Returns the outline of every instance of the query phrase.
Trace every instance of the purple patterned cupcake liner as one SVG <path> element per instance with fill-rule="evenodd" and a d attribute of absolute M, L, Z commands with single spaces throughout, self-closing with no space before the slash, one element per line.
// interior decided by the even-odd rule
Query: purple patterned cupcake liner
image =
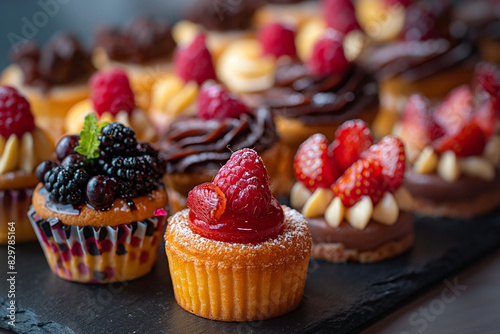
<path fill-rule="evenodd" d="M 0 244 L 6 244 L 8 240 L 9 222 L 15 222 L 15 239 L 16 243 L 35 240 L 36 236 L 27 216 L 27 213 L 31 204 L 31 199 L 33 192 L 33 188 L 23 188 L 17 189 L 0 190 Z"/>

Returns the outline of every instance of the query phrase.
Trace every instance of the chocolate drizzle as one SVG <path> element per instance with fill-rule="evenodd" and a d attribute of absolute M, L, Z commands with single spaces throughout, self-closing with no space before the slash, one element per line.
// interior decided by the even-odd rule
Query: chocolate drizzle
<path fill-rule="evenodd" d="M 232 151 L 244 148 L 252 148 L 261 153 L 275 144 L 278 140 L 273 120 L 268 109 L 260 108 L 253 113 L 243 114 L 239 119 L 229 118 L 221 121 L 215 120 L 204 120 L 194 117 L 183 117 L 173 122 L 169 127 L 166 135 L 161 144 L 161 148 L 167 163 L 167 173 L 190 173 L 202 170 L 217 170 L 230 158 Z"/>
<path fill-rule="evenodd" d="M 95 46 L 103 48 L 111 60 L 124 61 L 135 63 L 142 63 L 159 58 L 170 57 L 175 47 L 175 43 L 172 36 L 170 25 L 164 22 L 157 21 L 144 17 L 139 17 L 133 21 L 126 27 L 122 29 L 109 27 L 101 27 L 97 32 L 95 38 Z"/>
<path fill-rule="evenodd" d="M 314 78 L 308 73 L 306 65 L 297 61 L 287 60 L 278 66 L 276 74 L 275 86 L 262 93 L 260 98 L 263 105 L 269 106 L 276 115 L 298 119 L 303 123 L 311 125 L 341 123 L 346 120 L 355 118 L 364 111 L 378 105 L 378 88 L 374 79 L 359 67 L 354 65 L 342 76 L 330 76 L 322 78 Z"/>

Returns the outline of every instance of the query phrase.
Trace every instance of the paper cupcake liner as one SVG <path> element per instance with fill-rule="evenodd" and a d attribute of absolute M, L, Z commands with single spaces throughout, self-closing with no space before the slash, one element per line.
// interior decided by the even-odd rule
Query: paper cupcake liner
<path fill-rule="evenodd" d="M 23 189 L 4 190 L 0 190 L 0 244 L 6 244 L 8 240 L 9 222 L 15 222 L 15 242 L 17 243 L 35 240 L 36 236 L 28 218 L 27 214 L 31 204 L 31 197 L 34 190 L 30 188 L 21 188 Z"/>
<path fill-rule="evenodd" d="M 67 280 L 88 283 L 105 283 L 131 280 L 142 276 L 150 272 L 156 260 L 158 246 L 165 228 L 166 216 L 149 218 L 143 221 L 111 227 L 110 226 L 102 227 L 65 225 L 57 218 L 42 219 L 32 207 L 28 214 L 51 270 L 59 277 Z"/>

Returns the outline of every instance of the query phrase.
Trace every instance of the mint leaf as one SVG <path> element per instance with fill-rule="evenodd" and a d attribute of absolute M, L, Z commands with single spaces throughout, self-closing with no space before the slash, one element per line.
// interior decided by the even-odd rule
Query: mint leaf
<path fill-rule="evenodd" d="M 108 124 L 106 121 L 98 125 L 96 116 L 92 113 L 85 117 L 84 125 L 80 135 L 79 145 L 75 149 L 76 152 L 87 157 L 89 159 L 98 158 L 100 153 L 99 150 L 99 135 L 101 134 L 102 128 Z"/>

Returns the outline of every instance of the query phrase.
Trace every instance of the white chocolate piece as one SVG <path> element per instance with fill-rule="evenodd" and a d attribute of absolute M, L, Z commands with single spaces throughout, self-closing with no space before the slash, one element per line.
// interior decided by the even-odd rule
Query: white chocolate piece
<path fill-rule="evenodd" d="M 345 208 L 340 198 L 339 197 L 335 197 L 328 207 L 325 212 L 325 219 L 329 226 L 334 227 L 338 227 L 343 220 L 345 215 Z"/>
<path fill-rule="evenodd" d="M 123 110 L 124 111 L 120 111 L 115 117 L 115 121 L 121 123 L 126 126 L 130 127 L 128 112 Z"/>
<path fill-rule="evenodd" d="M 459 163 L 460 169 L 463 173 L 469 176 L 478 178 L 482 179 L 486 181 L 492 181 L 495 177 L 496 171 L 495 173 L 495 168 L 491 162 L 486 159 L 482 157 L 476 157 L 472 156 L 474 157 L 470 157 L 459 159 Z"/>
<path fill-rule="evenodd" d="M 13 134 L 9 136 L 6 145 L 5 143 L 5 148 L 3 153 L 0 159 L 0 174 L 4 174 L 14 170 L 18 164 L 19 154 L 19 145 L 20 147 L 19 141 L 16 135 Z"/>
<path fill-rule="evenodd" d="M 332 200 L 334 196 L 333 192 L 329 189 L 325 188 L 318 188 L 307 201 L 303 207 L 302 214 L 307 218 L 311 218 L 321 216 L 324 214 L 328 206 Z"/>
<path fill-rule="evenodd" d="M 36 161 L 34 149 L 34 144 L 33 137 L 31 133 L 27 132 L 23 136 L 21 140 L 20 152 L 19 153 L 21 158 L 19 161 L 19 168 L 27 173 L 32 173 L 36 167 Z"/>
<path fill-rule="evenodd" d="M 372 218 L 376 221 L 383 224 L 387 225 L 391 225 L 395 224 L 398 218 L 399 214 L 399 208 L 397 203 L 394 197 L 390 192 L 386 192 L 374 209 Z"/>
<path fill-rule="evenodd" d="M 363 196 L 355 205 L 347 209 L 346 217 L 349 223 L 354 227 L 359 230 L 363 230 L 367 225 L 372 217 L 373 209 L 373 204 L 369 196 Z"/>
<path fill-rule="evenodd" d="M 500 136 L 493 136 L 488 142 L 485 147 L 483 155 L 496 167 L 500 167 Z"/>
<path fill-rule="evenodd" d="M 429 174 L 434 173 L 438 165 L 440 159 L 431 146 L 426 146 L 422 151 L 418 157 L 414 164 L 414 171 L 419 174 Z"/>
<path fill-rule="evenodd" d="M 437 172 L 440 177 L 449 182 L 454 182 L 459 178 L 460 174 L 460 169 L 456 155 L 453 151 L 445 151 L 442 155 L 437 168 Z"/>
<path fill-rule="evenodd" d="M 297 210 L 301 210 L 304 205 L 311 196 L 313 194 L 300 182 L 296 182 L 292 188 L 291 190 L 290 197 L 290 203 L 293 208 Z"/>
<path fill-rule="evenodd" d="M 393 196 L 394 196 L 395 199 L 399 209 L 402 211 L 410 212 L 413 211 L 414 203 L 414 201 L 412 196 L 406 188 L 402 187 L 398 188 L 400 189 L 397 189 Z"/>

